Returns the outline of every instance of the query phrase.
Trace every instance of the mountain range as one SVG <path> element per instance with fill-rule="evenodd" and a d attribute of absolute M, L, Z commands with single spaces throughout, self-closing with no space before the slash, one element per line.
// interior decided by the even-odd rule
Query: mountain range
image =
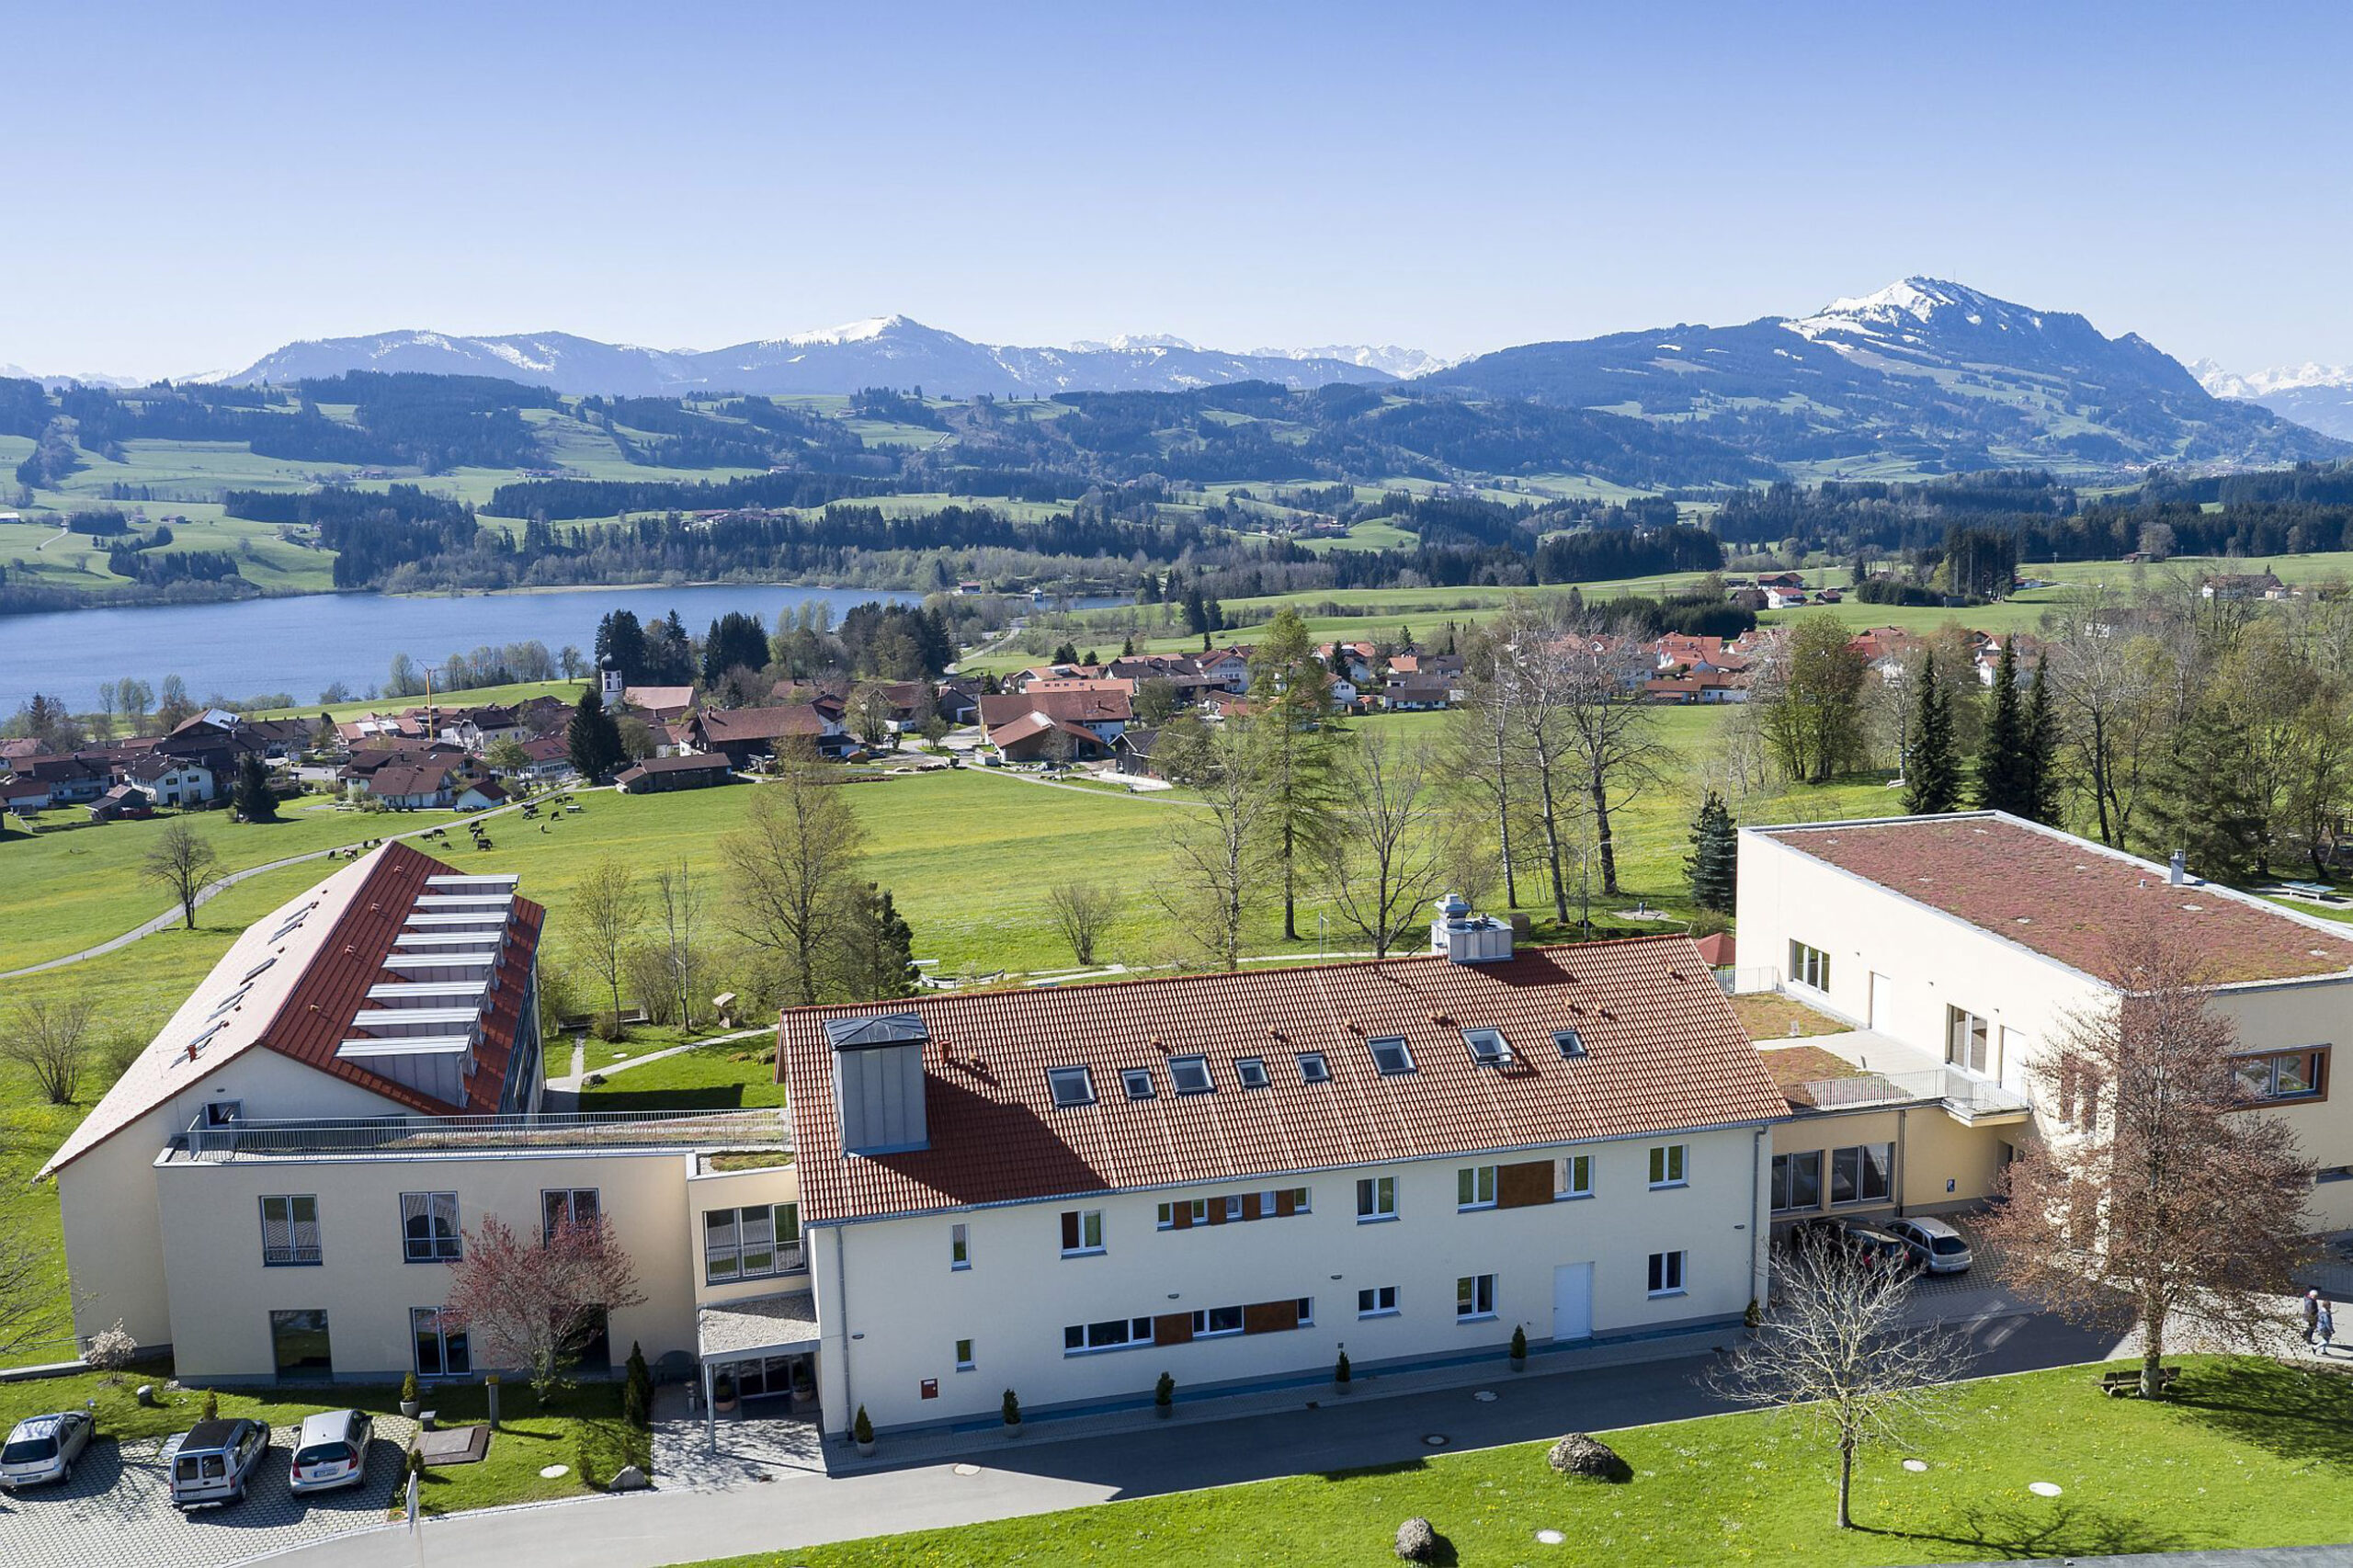
<path fill-rule="evenodd" d="M 2205 389 L 2215 397 L 2252 401 L 2291 421 L 2341 439 L 2353 440 L 2353 366 L 2329 366 L 2313 362 L 2238 375 L 2225 370 L 2211 359 L 2199 359 L 2189 367 Z"/>

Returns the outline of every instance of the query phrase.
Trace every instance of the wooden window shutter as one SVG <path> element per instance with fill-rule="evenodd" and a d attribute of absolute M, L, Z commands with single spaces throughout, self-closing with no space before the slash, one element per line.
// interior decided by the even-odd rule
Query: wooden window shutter
<path fill-rule="evenodd" d="M 1296 1197 L 1294 1189 L 1286 1188 L 1277 1190 L 1275 1212 L 1277 1217 L 1290 1217 L 1296 1213 Z"/>
<path fill-rule="evenodd" d="M 1154 1320 L 1154 1342 L 1156 1346 L 1188 1343 L 1193 1338 L 1191 1314 L 1187 1312 L 1155 1316 Z"/>
<path fill-rule="evenodd" d="M 1242 1218 L 1245 1221 L 1256 1221 L 1262 1218 L 1262 1199 L 1260 1194 L 1254 1192 L 1244 1196 L 1242 1209 Z"/>
<path fill-rule="evenodd" d="M 1080 1244 L 1079 1215 L 1077 1211 L 1063 1211 L 1061 1216 L 1062 1247 L 1065 1252 L 1078 1250 Z"/>
<path fill-rule="evenodd" d="M 1190 1229 L 1192 1225 L 1191 1207 L 1188 1201 L 1180 1199 L 1171 1202 L 1172 1228 L 1177 1230 Z"/>
<path fill-rule="evenodd" d="M 1280 1301 L 1248 1304 L 1244 1307 L 1244 1331 L 1245 1335 L 1295 1330 L 1298 1326 L 1298 1303 L 1296 1298 Z"/>
<path fill-rule="evenodd" d="M 1212 1225 L 1221 1225 L 1226 1222 L 1226 1205 L 1224 1198 L 1211 1198 L 1207 1204 L 1207 1213 L 1208 1222 Z"/>
<path fill-rule="evenodd" d="M 1497 1207 L 1511 1208 L 1551 1203 L 1554 1194 L 1554 1165 L 1549 1159 L 1504 1165 L 1499 1167 L 1497 1176 Z"/>

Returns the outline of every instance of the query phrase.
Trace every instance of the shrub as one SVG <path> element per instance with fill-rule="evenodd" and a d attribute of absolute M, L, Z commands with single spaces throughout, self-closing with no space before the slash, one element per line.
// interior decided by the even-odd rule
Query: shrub
<path fill-rule="evenodd" d="M 1397 1528 L 1394 1551 L 1398 1559 L 1416 1562 L 1433 1562 L 1438 1558 L 1438 1535 L 1428 1519 L 1417 1516 L 1406 1519 Z"/>
<path fill-rule="evenodd" d="M 1528 1354 L 1528 1341 L 1523 1325 L 1516 1325 L 1510 1341 L 1509 1355 L 1513 1360 L 1524 1360 Z"/>
<path fill-rule="evenodd" d="M 1008 1388 L 1004 1392 L 1002 1403 L 1002 1413 L 1004 1424 L 1010 1426 L 1018 1425 L 1021 1421 L 1020 1406 L 1014 1390 Z"/>
<path fill-rule="evenodd" d="M 874 1443 L 874 1430 L 866 1408 L 862 1404 L 858 1408 L 853 1424 L 852 1432 L 854 1440 L 861 1445 Z"/>
<path fill-rule="evenodd" d="M 1161 1407 L 1172 1405 L 1176 1384 L 1172 1375 L 1165 1371 L 1157 1379 L 1154 1391 L 1154 1403 Z"/>
<path fill-rule="evenodd" d="M 1579 1476 L 1620 1483 L 1631 1478 L 1631 1468 L 1607 1445 L 1586 1434 L 1574 1432 L 1557 1440 L 1548 1452 L 1547 1460 L 1552 1470 L 1565 1476 Z"/>
<path fill-rule="evenodd" d="M 400 1387 L 399 1399 L 404 1404 L 420 1402 L 420 1392 L 417 1378 L 413 1370 L 404 1374 Z"/>
<path fill-rule="evenodd" d="M 421 1452 L 414 1448 L 405 1452 L 403 1462 L 394 1471 L 388 1508 L 399 1511 L 405 1509 L 408 1477 L 413 1474 L 425 1478 L 430 1474 Z"/>
<path fill-rule="evenodd" d="M 638 1343 L 633 1341 L 626 1365 L 623 1407 L 624 1416 L 635 1426 L 650 1429 L 654 1386 L 649 1366 Z"/>
<path fill-rule="evenodd" d="M 1755 1329 L 1760 1327 L 1763 1322 L 1763 1311 L 1760 1303 L 1756 1298 L 1752 1298 L 1747 1306 L 1744 1314 L 1744 1322 L 1746 1328 Z"/>
<path fill-rule="evenodd" d="M 219 1403 L 217 1392 L 212 1391 L 207 1391 L 201 1406 L 200 1420 L 207 1422 L 218 1421 L 219 1417 Z"/>
<path fill-rule="evenodd" d="M 112 1326 L 92 1336 L 85 1352 L 84 1359 L 91 1368 L 107 1372 L 118 1372 L 128 1367 L 136 1358 L 138 1346 L 136 1340 L 127 1331 L 122 1319 L 118 1318 Z"/>
<path fill-rule="evenodd" d="M 1351 1381 L 1351 1368 L 1349 1358 L 1344 1350 L 1338 1356 L 1336 1366 L 1335 1381 L 1345 1384 Z"/>

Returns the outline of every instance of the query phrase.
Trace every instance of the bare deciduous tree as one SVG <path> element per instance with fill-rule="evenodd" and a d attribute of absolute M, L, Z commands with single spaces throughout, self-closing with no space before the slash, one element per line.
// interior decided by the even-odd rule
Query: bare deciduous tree
<path fill-rule="evenodd" d="M 1854 1456 L 1869 1443 L 1903 1441 L 1909 1428 L 1932 1422 L 1937 1387 L 1962 1374 L 1972 1357 L 1965 1338 L 1944 1326 L 1907 1322 L 1908 1283 L 1856 1250 L 1834 1243 L 1777 1256 L 1774 1296 L 1754 1336 L 1742 1342 L 1707 1377 L 1714 1392 L 1744 1403 L 1781 1407 L 1835 1441 L 1839 1458 L 1836 1517 L 1838 1528 L 1851 1528 L 1850 1493 Z"/>
<path fill-rule="evenodd" d="M 28 1233 L 29 1227 L 17 1226 L 0 1231 L 0 1354 L 12 1354 L 72 1334 L 64 1303 L 52 1274 L 55 1258 Z"/>
<path fill-rule="evenodd" d="M 2057 1109 L 2059 1124 L 2004 1173 L 2007 1202 L 1983 1223 L 2005 1282 L 2074 1320 L 2139 1332 L 2143 1397 L 2161 1394 L 2160 1364 L 2170 1333 L 2183 1325 L 2225 1342 L 2252 1343 L 2275 1310 L 2274 1294 L 2298 1259 L 2311 1170 L 2286 1124 L 2260 1109 L 2283 1067 L 2268 1057 L 2243 1058 L 2231 1023 L 2211 1009 L 2199 952 L 2149 926 L 2128 926 L 2118 936 L 2103 976 L 2114 991 L 2109 1003 L 2076 1017 L 2031 1071 Z"/>
<path fill-rule="evenodd" d="M 1426 740 L 1402 744 L 1386 733 L 1370 733 L 1340 758 L 1334 777 L 1332 830 L 1317 859 L 1343 924 L 1370 942 L 1376 956 L 1385 957 L 1416 923 L 1446 875 L 1445 838 L 1433 814 L 1432 750 Z"/>
<path fill-rule="evenodd" d="M 17 1006 L 8 1036 L 0 1041 L 0 1057 L 28 1071 L 49 1105 L 61 1106 L 72 1103 L 77 1096 L 91 1058 L 87 1034 L 95 1006 L 88 998 L 63 999 L 52 1005 L 48 999 L 31 998 Z"/>
<path fill-rule="evenodd" d="M 1229 971 L 1239 968 L 1245 919 L 1265 887 L 1271 862 L 1263 834 L 1268 812 L 1267 798 L 1258 784 L 1254 741 L 1246 720 L 1234 717 L 1206 732 L 1189 782 L 1199 792 L 1202 807 L 1172 835 L 1169 874 L 1155 893 L 1176 925 L 1213 964 Z"/>
<path fill-rule="evenodd" d="M 141 876 L 170 890 L 181 908 L 186 930 L 194 930 L 194 913 L 200 893 L 214 878 L 219 867 L 219 858 L 209 842 L 195 832 L 184 820 L 168 824 L 142 861 Z"/>
<path fill-rule="evenodd" d="M 615 1039 L 620 1032 L 621 991 L 631 943 L 642 915 L 642 896 L 629 865 L 618 857 L 608 856 L 599 860 L 577 889 L 565 913 L 567 946 L 578 963 L 608 985 L 612 1007 L 612 1022 Z"/>
<path fill-rule="evenodd" d="M 1656 738 L 1656 710 L 1648 704 L 1644 685 L 1654 670 L 1654 659 L 1645 642 L 1587 626 L 1574 629 L 1545 652 L 1559 666 L 1552 677 L 1559 687 L 1565 718 L 1569 754 L 1578 772 L 1592 817 L 1604 894 L 1616 897 L 1620 891 L 1610 812 L 1640 790 L 1658 784 L 1674 754 Z"/>
<path fill-rule="evenodd" d="M 1120 901 L 1117 891 L 1090 881 L 1075 881 L 1057 884 L 1048 890 L 1047 904 L 1057 929 L 1073 951 L 1075 960 L 1082 966 L 1093 965 L 1100 938 L 1118 911 Z"/>
<path fill-rule="evenodd" d="M 754 788 L 745 827 L 721 838 L 721 851 L 730 871 L 734 930 L 745 940 L 782 962 L 784 985 L 794 1003 L 807 1006 L 820 1001 L 832 951 L 850 914 L 849 902 L 864 891 L 858 872 L 865 831 L 837 790 L 824 784 L 813 749 L 803 742 L 780 749 L 773 781 Z"/>
<path fill-rule="evenodd" d="M 1454 767 L 1466 787 L 1493 813 L 1499 867 L 1504 880 L 1506 906 L 1517 907 L 1518 901 L 1513 846 L 1516 801 L 1510 755 L 1511 724 L 1504 684 L 1495 677 L 1496 642 L 1485 629 L 1474 629 L 1466 644 L 1466 686 L 1464 700 L 1449 712 L 1447 733 Z"/>
<path fill-rule="evenodd" d="M 518 1233 L 493 1213 L 485 1214 L 479 1229 L 465 1235 L 461 1256 L 450 1263 L 449 1292 L 442 1310 L 445 1324 L 467 1332 L 477 1365 L 523 1369 L 543 1401 L 595 1335 L 601 1319 L 644 1302 L 631 1260 L 602 1215 L 584 1221 L 568 1215 L 539 1240 Z"/>
<path fill-rule="evenodd" d="M 682 856 L 676 865 L 656 872 L 654 886 L 663 934 L 662 944 L 676 996 L 679 1021 L 689 1028 L 695 1024 L 697 997 L 703 981 L 705 960 L 699 931 L 705 899 L 688 858 Z"/>

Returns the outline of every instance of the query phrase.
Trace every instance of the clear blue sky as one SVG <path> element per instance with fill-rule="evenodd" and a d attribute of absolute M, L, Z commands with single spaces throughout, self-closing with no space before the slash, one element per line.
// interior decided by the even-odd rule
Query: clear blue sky
<path fill-rule="evenodd" d="M 2353 9 L 2199 6 L 961 5 L 436 6 L 23 6 L 7 14 L 9 233 L 0 244 L 0 358 L 45 372 L 186 373 L 241 366 L 284 340 L 407 327 L 477 332 L 556 329 L 654 346 L 707 347 L 895 311 L 986 341 L 1043 343 L 1161 330 L 1218 347 L 1387 341 L 1451 353 L 1649 325 L 1799 312 L 1915 272 L 1946 277 L 2242 369 L 2313 358 L 2353 362 L 2353 121 L 2344 100 Z"/>

